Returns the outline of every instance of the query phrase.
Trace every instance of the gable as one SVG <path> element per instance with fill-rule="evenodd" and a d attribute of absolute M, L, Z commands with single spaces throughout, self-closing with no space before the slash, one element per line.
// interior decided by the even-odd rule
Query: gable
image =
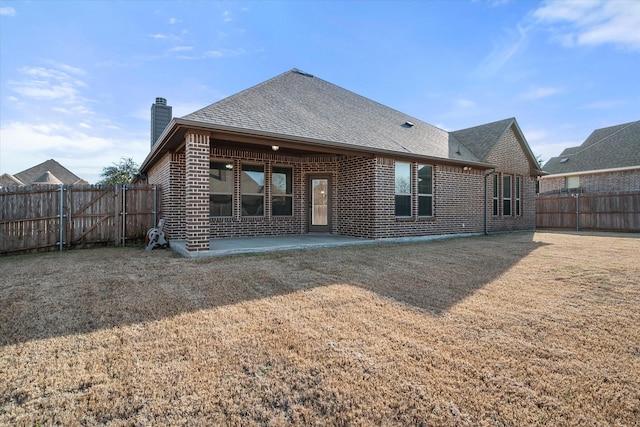
<path fill-rule="evenodd" d="M 542 169 L 551 174 L 561 174 L 590 171 L 635 167 L 640 167 L 640 121 L 628 123 L 595 130 L 580 146 L 565 149 L 560 156 L 549 159 Z"/>
<path fill-rule="evenodd" d="M 34 183 L 48 172 L 54 176 L 58 180 L 64 184 L 85 184 L 86 182 L 71 172 L 55 160 L 51 159 L 32 167 L 14 175 L 14 177 L 18 179 L 24 183 L 24 185 L 30 185 Z"/>

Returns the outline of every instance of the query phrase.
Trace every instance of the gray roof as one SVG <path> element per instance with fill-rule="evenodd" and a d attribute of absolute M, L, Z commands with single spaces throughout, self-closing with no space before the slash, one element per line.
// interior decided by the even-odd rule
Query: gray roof
<path fill-rule="evenodd" d="M 451 132 L 451 135 L 471 150 L 475 156 L 483 161 L 498 141 L 515 120 L 514 118 L 510 118 L 502 120 L 461 130 Z"/>
<path fill-rule="evenodd" d="M 49 171 L 47 171 L 47 172 L 33 182 L 33 184 L 42 185 L 58 185 L 63 184 L 62 182 Z"/>
<path fill-rule="evenodd" d="M 74 184 L 78 183 L 82 184 L 86 184 L 86 182 L 71 172 L 55 160 L 51 159 L 25 170 L 14 175 L 14 177 L 18 179 L 26 185 L 31 185 L 48 172 L 52 174 L 61 182 L 65 184 Z"/>
<path fill-rule="evenodd" d="M 543 165 L 543 170 L 551 174 L 560 174 L 618 168 L 640 166 L 640 121 L 627 123 L 594 130 L 582 145 L 565 149 L 560 156 L 551 158 Z"/>
<path fill-rule="evenodd" d="M 330 142 L 362 149 L 384 150 L 398 153 L 474 162 L 481 162 L 480 158 L 446 131 L 306 73 L 294 69 L 183 117 L 183 119 L 214 125 Z"/>

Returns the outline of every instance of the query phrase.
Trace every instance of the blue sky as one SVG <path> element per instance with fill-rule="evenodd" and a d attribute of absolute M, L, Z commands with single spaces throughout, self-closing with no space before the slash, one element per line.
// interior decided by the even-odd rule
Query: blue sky
<path fill-rule="evenodd" d="M 546 160 L 561 153 L 564 148 L 581 144 L 594 129 L 640 120 L 640 1 L 626 0 L 591 1 L 348 1 L 241 1 L 219 2 L 197 1 L 18 1 L 0 1 L 0 173 L 16 173 L 52 158 L 91 183 L 98 181 L 103 168 L 130 157 L 140 165 L 149 151 L 150 107 L 156 97 L 165 97 L 177 118 L 296 67 L 301 70 L 447 130 L 456 130 L 515 116 L 534 153 Z"/>

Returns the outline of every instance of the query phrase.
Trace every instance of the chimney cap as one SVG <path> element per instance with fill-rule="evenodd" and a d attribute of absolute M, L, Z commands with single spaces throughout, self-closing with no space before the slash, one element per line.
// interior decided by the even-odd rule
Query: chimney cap
<path fill-rule="evenodd" d="M 155 103 L 158 104 L 162 105 L 166 105 L 167 101 L 165 98 L 160 97 L 156 97 L 156 99 Z"/>

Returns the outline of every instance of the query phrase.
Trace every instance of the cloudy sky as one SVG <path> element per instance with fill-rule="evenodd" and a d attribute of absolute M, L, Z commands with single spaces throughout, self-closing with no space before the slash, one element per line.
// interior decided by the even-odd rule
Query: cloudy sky
<path fill-rule="evenodd" d="M 0 6 L 0 172 L 13 174 L 52 158 L 91 183 L 98 181 L 103 168 L 130 157 L 140 165 L 149 151 L 150 106 L 158 96 L 166 98 L 176 117 L 182 116 L 293 68 L 297 68 L 449 131 L 516 116 L 533 152 L 546 161 L 568 147 L 581 144 L 594 129 L 640 120 L 640 1 L 628 0 L 543 2 L 537 1 L 282 1 L 68 1 L 0 1 Z"/>

